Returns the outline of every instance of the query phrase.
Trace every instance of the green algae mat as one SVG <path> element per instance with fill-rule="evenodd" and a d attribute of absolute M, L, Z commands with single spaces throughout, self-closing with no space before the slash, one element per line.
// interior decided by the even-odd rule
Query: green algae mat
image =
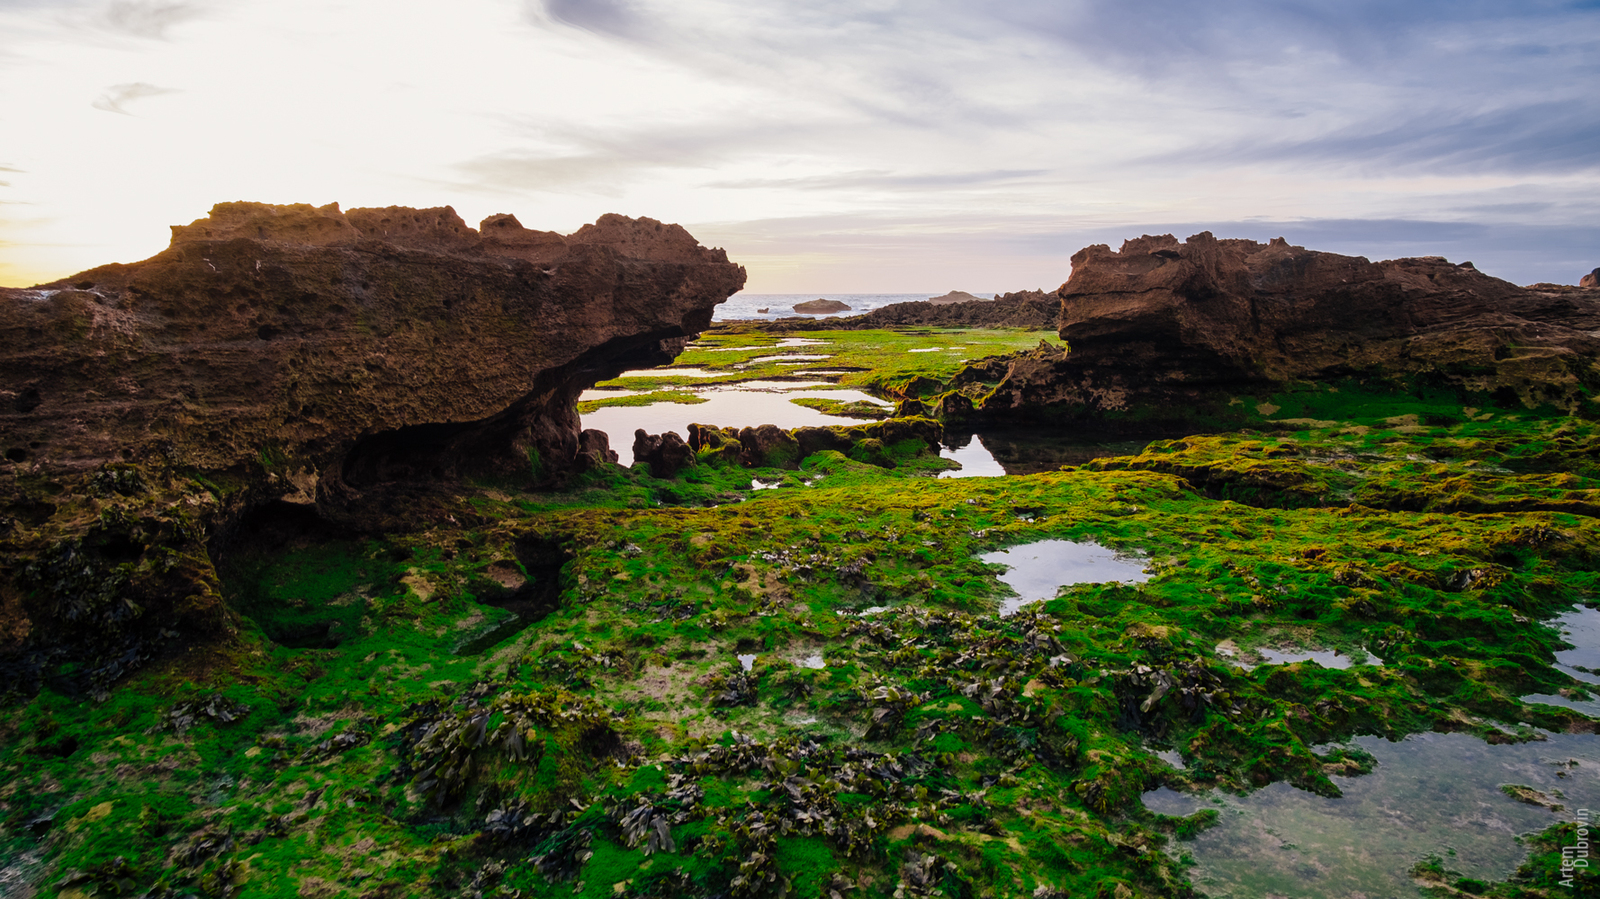
<path fill-rule="evenodd" d="M 1372 740 L 1445 733 L 1474 747 L 1459 763 L 1478 765 L 1495 748 L 1596 740 L 1585 671 L 1556 663 L 1569 644 L 1549 621 L 1600 598 L 1600 426 L 1589 420 L 1437 397 L 1367 395 L 1353 385 L 1309 385 L 1291 396 L 1242 398 L 1263 417 L 1258 429 L 1153 441 L 1140 452 L 1028 476 L 938 480 L 949 464 L 906 443 L 865 461 L 834 451 L 814 452 L 793 469 L 743 469 L 711 454 L 669 481 L 621 466 L 583 476 L 557 492 L 530 492 L 512 480 L 473 485 L 437 527 L 397 535 L 341 535 L 292 510 L 254 516 L 217 560 L 239 635 L 128 677 L 103 702 L 46 689 L 9 706 L 0 725 L 0 893 L 37 883 L 37 896 L 1004 897 L 1254 895 L 1215 877 L 1214 834 L 1264 834 L 1304 814 L 1231 820 L 1284 790 L 1329 803 L 1388 768 Z M 1526 774 L 1491 796 L 1431 797 L 1429 828 L 1501 814 L 1529 833 L 1491 832 L 1499 870 L 1414 838 L 1400 883 L 1414 895 L 1594 896 L 1600 883 L 1572 854 L 1587 833 L 1576 803 L 1600 785 L 1600 766 L 1577 750 L 1557 781 Z M 948 379 L 959 364 L 952 345 L 993 352 L 1038 344 L 1029 332 L 854 332 L 820 337 L 874 350 L 830 350 L 850 386 L 890 392 L 914 378 Z M 1143 567 L 1142 582 L 1075 583 L 1005 616 L 1004 570 L 979 556 L 1049 540 L 1095 544 Z M 714 333 L 682 365 L 730 369 L 773 351 L 770 336 Z M 1380 815 L 1347 823 L 1348 842 L 1380 841 L 1404 820 Z M 1291 872 L 1257 879 L 1276 895 L 1336 895 Z M 1278 855 L 1327 842 L 1275 832 Z M 1159 788 L 1190 804 L 1142 799 Z M 735 373 L 771 378 L 771 361 Z"/>

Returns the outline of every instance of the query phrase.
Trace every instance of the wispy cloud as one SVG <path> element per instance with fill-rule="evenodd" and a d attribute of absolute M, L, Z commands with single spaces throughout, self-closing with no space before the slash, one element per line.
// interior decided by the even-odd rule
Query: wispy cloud
<path fill-rule="evenodd" d="M 1572 173 L 1600 169 L 1600 98 L 1530 103 L 1518 106 L 1474 112 L 1441 110 L 1420 111 L 1408 116 L 1399 110 L 1387 118 L 1375 118 L 1306 137 L 1235 139 L 1215 146 L 1187 148 L 1152 158 L 1151 163 L 1167 164 L 1181 160 L 1229 164 L 1269 161 L 1310 162 L 1361 169 L 1374 174 L 1472 172 Z"/>
<path fill-rule="evenodd" d="M 709 182 L 706 186 L 711 188 L 730 189 L 778 188 L 804 190 L 924 190 L 932 188 L 951 188 L 1023 181 L 1047 174 L 1047 169 L 995 170 L 976 172 L 954 172 L 923 174 L 900 174 L 878 170 L 844 172 L 835 174 L 786 178 L 754 178 L 738 180 Z"/>
<path fill-rule="evenodd" d="M 104 26 L 114 31 L 138 37 L 153 39 L 163 39 L 171 27 L 204 14 L 204 8 L 195 4 L 165 0 L 113 0 L 100 10 L 97 18 Z"/>
<path fill-rule="evenodd" d="M 539 6 L 554 20 L 592 32 L 635 40 L 646 40 L 654 32 L 645 14 L 623 0 L 545 0 Z"/>
<path fill-rule="evenodd" d="M 133 115 L 124 106 L 129 103 L 145 98 L 179 92 L 177 89 L 165 88 L 142 82 L 112 85 L 98 98 L 91 103 L 93 107 L 104 111 L 127 115 Z"/>
<path fill-rule="evenodd" d="M 57 233 L 103 248 L 153 214 L 180 220 L 222 197 L 457 206 L 466 215 L 515 210 L 525 223 L 583 222 L 606 210 L 701 224 L 736 257 L 796 270 L 824 262 L 885 287 L 937 265 L 941 281 L 1004 288 L 1064 279 L 1065 259 L 1086 242 L 1116 242 L 1151 227 L 1269 237 L 1262 222 L 1278 222 L 1292 241 L 1369 256 L 1433 252 L 1492 265 L 1494 241 L 1515 249 L 1526 281 L 1542 252 L 1553 280 L 1583 251 L 1572 242 L 1600 224 L 1600 3 L 1492 0 L 1046 0 L 535 0 L 463 5 L 447 17 L 379 0 L 0 0 L 0 120 L 23 123 L 7 135 L 6 160 L 30 171 L 3 192 L 48 212 L 97 208 L 96 222 L 51 220 Z M 82 102 L 121 116 L 151 111 L 162 84 L 184 87 L 183 103 L 162 103 L 160 123 L 89 115 Z M 12 229 L 42 247 L 51 236 Z M 961 266 L 992 274 L 960 279 Z"/>

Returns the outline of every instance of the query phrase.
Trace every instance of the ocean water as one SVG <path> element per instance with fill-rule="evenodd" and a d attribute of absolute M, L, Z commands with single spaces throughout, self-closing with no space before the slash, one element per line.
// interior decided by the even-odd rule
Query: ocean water
<path fill-rule="evenodd" d="M 714 310 L 713 321 L 750 320 L 774 320 L 787 317 L 802 317 L 791 308 L 798 303 L 819 299 L 836 300 L 852 307 L 849 311 L 808 317 L 820 318 L 861 314 L 890 304 L 925 300 L 948 293 L 948 289 L 924 293 L 872 294 L 821 293 L 817 294 L 736 294 Z M 968 291 L 976 296 L 988 298 L 994 293 L 979 291 Z M 770 309 L 766 314 L 757 311 L 763 308 Z"/>

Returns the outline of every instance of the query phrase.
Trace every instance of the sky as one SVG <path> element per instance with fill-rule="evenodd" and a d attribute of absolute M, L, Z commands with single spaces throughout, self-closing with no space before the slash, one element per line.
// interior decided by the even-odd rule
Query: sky
<path fill-rule="evenodd" d="M 454 0 L 0 0 L 0 284 L 25 287 L 107 262 L 144 259 L 166 247 L 170 231 L 223 201 L 455 208 L 469 224 L 508 211 L 528 227 L 569 232 L 609 211 L 679 223 L 749 269 L 749 293 L 1006 291 L 1059 286 L 1078 248 L 1153 233 L 1270 239 L 1377 259 L 1436 254 L 1518 283 L 1573 283 L 1600 263 L 1600 1 L 1424 0 L 1007 0 Z"/>

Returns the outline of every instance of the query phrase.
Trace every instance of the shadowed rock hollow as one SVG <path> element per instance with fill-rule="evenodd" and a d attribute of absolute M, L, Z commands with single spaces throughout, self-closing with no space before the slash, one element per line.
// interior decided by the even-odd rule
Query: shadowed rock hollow
<path fill-rule="evenodd" d="M 1071 351 L 1043 350 L 976 364 L 958 377 L 943 410 L 952 415 L 1082 417 L 1141 410 L 1142 417 L 1184 419 L 1203 412 L 1224 413 L 1231 394 L 1270 394 L 1296 382 L 1353 379 L 1416 383 L 1496 396 L 1504 400 L 1581 409 L 1600 380 L 1595 358 L 1600 349 L 1600 303 L 1590 291 L 1549 285 L 1525 289 L 1435 256 L 1379 262 L 1291 246 L 1284 241 L 1217 240 L 1207 231 L 1180 243 L 1170 235 L 1127 240 L 1118 252 L 1099 244 L 1074 254 L 1072 276 L 1060 289 L 1060 333 Z"/>
<path fill-rule="evenodd" d="M 464 475 L 520 473 L 546 479 L 611 457 L 599 434 L 581 435 L 574 401 L 583 388 L 626 369 L 666 362 L 711 321 L 713 308 L 744 285 L 744 270 L 676 225 L 609 214 L 569 235 L 525 229 L 511 215 L 495 215 L 472 230 L 450 209 L 369 209 L 226 202 L 192 225 L 174 227 L 170 248 L 143 262 L 102 266 L 53 284 L 0 291 L 0 404 L 6 521 L 0 651 L 16 652 L 56 640 L 58 629 L 112 614 L 125 625 L 183 606 L 214 625 L 222 620 L 201 540 L 249 507 L 280 497 L 316 503 L 324 516 L 365 527 L 407 525 L 407 499 Z M 128 562 L 132 573 L 87 610 L 51 599 L 70 592 L 52 566 L 72 569 L 74 559 L 93 570 Z M 142 567 L 157 543 L 190 562 L 176 577 Z M 142 511 L 127 509 L 131 497 L 150 497 Z M 126 520 L 106 520 L 107 502 Z"/>

